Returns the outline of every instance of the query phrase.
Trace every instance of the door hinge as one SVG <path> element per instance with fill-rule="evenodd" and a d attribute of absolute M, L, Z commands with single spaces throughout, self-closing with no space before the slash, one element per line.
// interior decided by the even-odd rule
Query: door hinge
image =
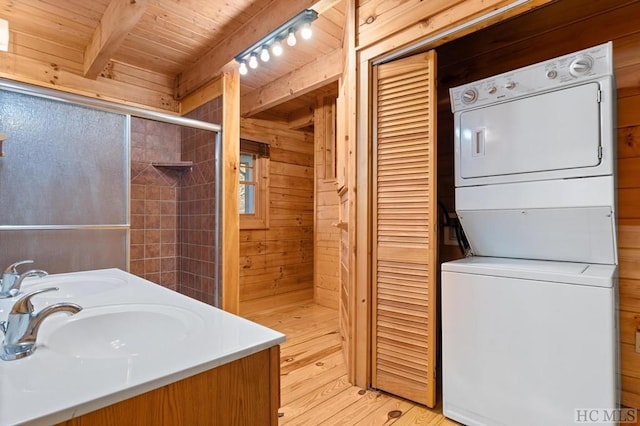
<path fill-rule="evenodd" d="M 601 90 L 597 90 L 597 102 L 600 103 L 601 103 L 602 99 L 602 92 Z"/>

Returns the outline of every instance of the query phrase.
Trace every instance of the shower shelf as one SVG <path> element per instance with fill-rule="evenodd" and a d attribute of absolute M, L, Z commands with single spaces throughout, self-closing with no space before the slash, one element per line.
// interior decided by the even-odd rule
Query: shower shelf
<path fill-rule="evenodd" d="M 151 163 L 153 167 L 160 168 L 179 170 L 183 170 L 188 168 L 192 168 L 194 164 L 193 161 L 175 161 L 173 162 L 153 162 Z"/>

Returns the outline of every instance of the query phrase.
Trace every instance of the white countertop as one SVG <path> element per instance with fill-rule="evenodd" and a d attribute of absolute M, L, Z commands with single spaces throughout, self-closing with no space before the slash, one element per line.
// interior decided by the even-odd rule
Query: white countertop
<path fill-rule="evenodd" d="M 5 320 L 13 303 L 25 293 L 38 288 L 59 286 L 61 291 L 43 293 L 32 298 L 36 312 L 48 305 L 59 302 L 74 302 L 85 308 L 80 313 L 70 316 L 64 313 L 57 313 L 43 321 L 36 344 L 37 349 L 31 356 L 15 361 L 0 361 L 0 425 L 49 425 L 76 417 L 258 352 L 281 343 L 285 340 L 285 335 L 182 295 L 118 269 L 103 270 L 51 275 L 46 278 L 25 280 L 21 294 L 11 299 L 0 300 L 0 320 Z M 157 343 L 140 347 L 130 340 L 109 342 L 111 346 L 97 350 L 77 342 L 67 345 L 54 344 L 53 340 L 64 325 L 69 326 L 71 321 L 84 321 L 105 309 L 105 305 L 119 305 L 126 314 L 117 317 L 127 328 L 128 337 L 139 330 L 144 333 L 144 321 L 136 321 L 136 310 L 141 307 L 153 312 L 176 311 L 184 324 L 188 324 L 188 331 L 165 330 L 163 335 L 158 336 Z M 123 351 L 128 351 L 128 356 L 122 356 Z"/>

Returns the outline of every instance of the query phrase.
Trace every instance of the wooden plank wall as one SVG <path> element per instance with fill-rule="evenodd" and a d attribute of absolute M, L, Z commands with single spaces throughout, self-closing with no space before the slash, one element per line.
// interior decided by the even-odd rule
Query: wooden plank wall
<path fill-rule="evenodd" d="M 267 230 L 240 230 L 240 313 L 245 314 L 258 310 L 313 299 L 314 234 L 314 140 L 313 133 L 291 130 L 284 124 L 272 121 L 252 119 L 241 119 L 241 134 L 243 138 L 270 143 L 269 209 L 270 224 Z"/>
<path fill-rule="evenodd" d="M 95 80 L 86 79 L 55 62 L 44 62 L 28 56 L 19 56 L 13 53 L 4 53 L 8 60 L 0 62 L 0 77 L 11 79 L 17 81 L 55 89 L 63 91 L 164 112 L 177 112 L 179 108 L 179 102 L 173 99 L 173 79 L 169 76 L 154 73 L 149 71 L 137 69 L 115 61 L 111 61 L 101 75 Z M 16 38 L 15 44 L 19 42 L 20 38 Z"/>
<path fill-rule="evenodd" d="M 335 115 L 335 99 L 320 97 L 316 106 L 314 116 L 315 159 L 315 203 L 314 262 L 314 300 L 317 304 L 337 310 L 339 297 L 340 243 L 339 205 L 340 201 L 337 191 L 337 184 L 334 167 L 327 167 L 327 159 L 334 155 L 335 135 L 334 129 Z"/>
<path fill-rule="evenodd" d="M 439 166 L 440 198 L 453 210 L 452 117 L 448 103 L 447 88 L 612 40 L 618 92 L 618 217 L 620 340 L 622 383 L 622 404 L 640 408 L 640 353 L 635 353 L 635 334 L 640 328 L 640 1 L 612 1 L 586 2 L 579 0 L 565 0 L 443 46 L 438 49 L 440 65 L 439 72 Z"/>

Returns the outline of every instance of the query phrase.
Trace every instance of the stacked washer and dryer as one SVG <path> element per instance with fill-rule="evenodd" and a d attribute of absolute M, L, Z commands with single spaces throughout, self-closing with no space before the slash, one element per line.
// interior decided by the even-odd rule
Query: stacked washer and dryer
<path fill-rule="evenodd" d="M 610 415 L 618 406 L 617 257 L 616 241 L 615 114 L 616 99 L 611 42 L 451 89 L 450 93 L 455 126 L 455 207 L 474 256 L 442 265 L 443 414 L 467 425 L 572 425 L 607 412 L 601 420 L 615 424 Z"/>

